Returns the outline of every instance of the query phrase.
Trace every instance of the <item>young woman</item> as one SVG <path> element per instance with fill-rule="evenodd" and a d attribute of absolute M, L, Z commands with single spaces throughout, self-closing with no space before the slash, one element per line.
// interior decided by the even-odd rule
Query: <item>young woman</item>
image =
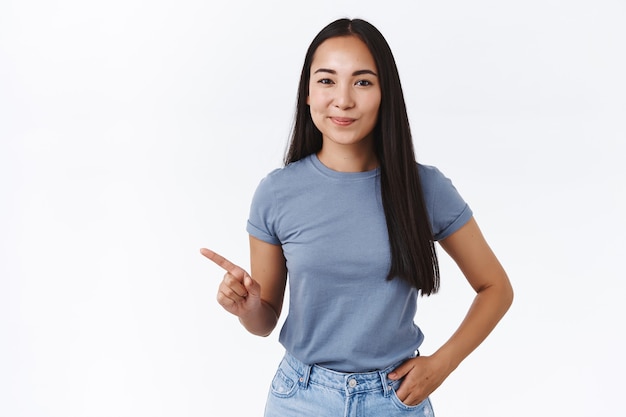
<path fill-rule="evenodd" d="M 433 416 L 429 395 L 484 340 L 511 305 L 513 294 L 507 275 L 483 237 L 471 211 L 451 183 L 438 169 L 416 163 L 401 85 L 392 52 L 380 31 L 364 20 L 340 19 L 328 25 L 315 37 L 307 52 L 300 80 L 294 129 L 284 167 L 271 172 L 258 186 L 252 202 L 247 228 L 250 235 L 251 274 L 206 248 L 200 252 L 227 271 L 219 287 L 217 301 L 255 335 L 268 336 L 276 326 L 281 312 L 288 274 L 290 290 L 289 312 L 280 334 L 280 341 L 287 351 L 272 382 L 265 412 L 267 416 Z M 476 292 L 475 300 L 457 331 L 433 355 L 425 356 L 417 353 L 424 336 L 414 321 L 418 293 L 429 295 L 438 291 L 439 277 L 435 240 L 454 260 Z"/>

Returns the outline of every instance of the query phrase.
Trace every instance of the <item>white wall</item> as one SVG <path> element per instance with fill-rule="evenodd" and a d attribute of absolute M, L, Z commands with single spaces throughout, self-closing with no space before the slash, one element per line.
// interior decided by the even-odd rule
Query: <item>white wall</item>
<path fill-rule="evenodd" d="M 487 237 L 507 269 L 516 290 L 516 303 L 494 333 L 432 396 L 438 417 L 623 415 L 620 381 L 626 371 L 623 291 L 626 220 L 624 150 L 626 135 L 626 4 L 619 0 L 502 2 L 489 0 L 432 2 L 322 0 L 311 3 L 285 1 L 152 1 L 4 0 L 0 10 L 0 416 L 261 416 L 267 388 L 282 351 L 275 334 L 265 339 L 250 336 L 214 301 L 221 271 L 197 253 L 200 246 L 211 247 L 247 268 L 248 258 L 245 224 L 250 197 L 260 178 L 280 164 L 291 123 L 298 77 L 306 47 L 317 31 L 336 17 L 363 17 L 384 32 L 398 60 L 420 161 L 439 166 L 455 183 L 472 208 Z M 417 319 L 427 336 L 422 353 L 432 352 L 457 326 L 473 295 L 458 272 L 442 254 L 443 289 L 439 295 L 422 300 Z"/>

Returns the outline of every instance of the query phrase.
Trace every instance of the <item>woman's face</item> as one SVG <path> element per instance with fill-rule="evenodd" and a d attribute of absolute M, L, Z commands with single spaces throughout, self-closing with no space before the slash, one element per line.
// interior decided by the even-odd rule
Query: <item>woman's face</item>
<path fill-rule="evenodd" d="M 381 98 L 381 93 L 375 61 L 367 46 L 359 38 L 352 36 L 330 38 L 323 42 L 316 51 L 312 61 L 307 102 L 314 124 L 322 133 L 324 146 L 350 146 L 373 145 L 373 131 L 377 121 Z"/>

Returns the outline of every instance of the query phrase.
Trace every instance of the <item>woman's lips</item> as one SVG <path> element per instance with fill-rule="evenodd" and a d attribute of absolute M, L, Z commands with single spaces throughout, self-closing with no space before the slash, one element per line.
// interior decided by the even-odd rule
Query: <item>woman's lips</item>
<path fill-rule="evenodd" d="M 341 126 L 347 126 L 353 123 L 356 119 L 352 118 L 340 117 L 332 117 L 330 118 L 333 123 L 338 125 Z"/>

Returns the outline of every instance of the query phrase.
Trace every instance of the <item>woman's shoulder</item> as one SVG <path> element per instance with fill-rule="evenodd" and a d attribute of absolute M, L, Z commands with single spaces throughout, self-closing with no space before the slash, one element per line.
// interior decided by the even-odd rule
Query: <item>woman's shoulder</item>
<path fill-rule="evenodd" d="M 418 169 L 421 186 L 424 194 L 427 200 L 444 200 L 460 198 L 452 180 L 448 177 L 438 168 L 436 166 L 423 164 L 418 163 Z"/>
<path fill-rule="evenodd" d="M 284 166 L 273 169 L 262 178 L 259 185 L 271 187 L 284 187 L 296 183 L 305 175 L 308 170 L 308 157 L 288 164 Z"/>
<path fill-rule="evenodd" d="M 472 211 L 455 187 L 450 179 L 446 176 L 436 166 L 419 164 L 419 174 L 426 206 L 430 216 L 433 233 L 436 240 L 443 239 L 451 234 L 468 221 L 472 215 Z"/>
<path fill-rule="evenodd" d="M 423 186 L 426 187 L 426 186 L 435 185 L 435 186 L 443 181 L 445 182 L 448 178 L 444 175 L 440 169 L 433 165 L 429 165 L 420 163 L 417 163 L 419 176 Z"/>

